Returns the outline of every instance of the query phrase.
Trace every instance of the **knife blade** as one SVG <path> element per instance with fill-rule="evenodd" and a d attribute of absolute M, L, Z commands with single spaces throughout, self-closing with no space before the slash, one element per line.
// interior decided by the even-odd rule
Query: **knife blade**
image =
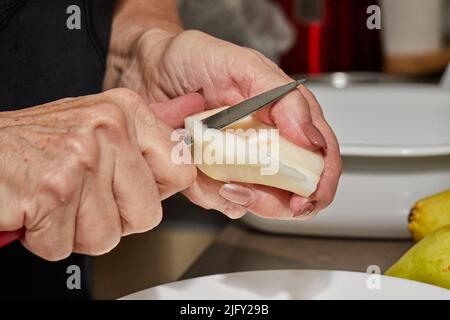
<path fill-rule="evenodd" d="M 263 93 L 240 103 L 232 107 L 218 113 L 203 120 L 203 124 L 208 128 L 221 130 L 242 119 L 258 111 L 264 107 L 275 102 L 294 90 L 302 84 L 306 82 L 306 78 L 301 80 L 298 80 Z"/>

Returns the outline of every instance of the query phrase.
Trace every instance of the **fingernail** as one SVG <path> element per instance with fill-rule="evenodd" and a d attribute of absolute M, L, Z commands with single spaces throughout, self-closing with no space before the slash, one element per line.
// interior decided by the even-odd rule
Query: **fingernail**
<path fill-rule="evenodd" d="M 312 144 L 322 149 L 327 149 L 327 145 L 326 141 L 324 137 L 320 131 L 315 125 L 310 122 L 306 122 L 300 125 L 303 131 L 306 136 L 310 141 Z"/>
<path fill-rule="evenodd" d="M 254 192 L 249 188 L 247 188 L 240 185 L 234 184 L 225 184 L 219 189 L 219 193 L 222 197 L 231 202 L 239 205 L 246 206 L 250 205 L 253 200 Z"/>
<path fill-rule="evenodd" d="M 306 217 L 313 213 L 315 207 L 313 203 L 307 203 L 307 204 L 295 213 L 294 216 L 295 218 Z"/>

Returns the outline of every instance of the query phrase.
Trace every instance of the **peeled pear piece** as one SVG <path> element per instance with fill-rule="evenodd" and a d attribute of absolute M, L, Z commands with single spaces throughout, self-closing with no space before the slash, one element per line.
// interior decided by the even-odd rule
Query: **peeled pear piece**
<path fill-rule="evenodd" d="M 386 272 L 386 275 L 396 277 L 427 283 L 446 288 L 450 290 L 450 224 L 429 235 L 422 240 L 411 249 L 393 266 Z"/>
<path fill-rule="evenodd" d="M 193 156 L 198 169 L 211 178 L 223 182 L 247 183 L 263 185 L 289 191 L 304 197 L 308 197 L 315 192 L 324 167 L 323 155 L 319 152 L 313 152 L 300 147 L 280 136 L 275 128 L 261 122 L 253 115 L 240 120 L 224 130 L 208 129 L 202 125 L 202 120 L 229 107 L 224 107 L 188 117 L 185 121 L 185 127 L 189 132 L 193 140 Z M 231 159 L 235 161 L 212 162 L 197 160 L 212 152 L 210 150 L 215 150 L 212 154 L 220 154 L 219 159 Z M 255 156 L 251 162 L 251 155 L 258 155 L 255 162 Z M 205 134 L 200 128 L 206 130 L 211 134 Z M 246 163 L 238 162 L 244 158 Z M 261 134 L 263 130 L 266 134 Z"/>
<path fill-rule="evenodd" d="M 409 218 L 409 229 L 415 241 L 418 241 L 437 230 L 446 225 L 450 225 L 450 190 L 428 197 L 417 202 L 411 212 Z"/>

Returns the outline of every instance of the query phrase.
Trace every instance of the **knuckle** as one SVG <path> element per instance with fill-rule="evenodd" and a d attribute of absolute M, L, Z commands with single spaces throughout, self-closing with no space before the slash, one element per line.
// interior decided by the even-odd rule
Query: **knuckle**
<path fill-rule="evenodd" d="M 176 181 L 175 181 L 178 191 L 180 191 L 186 189 L 192 185 L 196 181 L 197 177 L 197 170 L 195 166 L 193 165 L 186 166 L 188 165 L 184 166 L 183 167 L 183 168 L 177 175 Z"/>
<path fill-rule="evenodd" d="M 107 93 L 112 101 L 108 102 L 116 105 L 120 109 L 121 113 L 125 116 L 122 123 L 128 126 L 129 120 L 133 120 L 134 124 L 137 125 L 144 123 L 148 126 L 153 126 L 156 120 L 156 116 L 145 102 L 141 96 L 132 90 L 124 88 L 119 88 L 111 90 Z M 111 112 L 112 114 L 115 112 Z"/>
<path fill-rule="evenodd" d="M 37 253 L 37 255 L 46 260 L 50 262 L 55 262 L 63 260 L 67 258 L 71 255 L 72 252 L 67 250 L 65 251 L 60 252 L 52 251 L 44 251 L 46 252 L 41 254 Z"/>
<path fill-rule="evenodd" d="M 41 258 L 51 262 L 61 261 L 67 258 L 71 255 L 72 251 L 72 245 L 63 244 L 59 243 L 56 247 L 55 244 L 49 245 L 34 243 L 26 243 L 27 248 L 33 253 Z"/>
<path fill-rule="evenodd" d="M 76 244 L 76 250 L 78 253 L 85 254 L 91 256 L 100 256 L 110 252 L 118 245 L 121 239 L 121 237 L 118 233 L 113 236 L 103 237 L 98 233 L 95 237 L 91 237 L 87 239 L 84 239 Z"/>
<path fill-rule="evenodd" d="M 94 139 L 84 139 L 80 137 L 71 137 L 66 140 L 70 153 L 74 160 L 73 165 L 77 168 L 85 168 L 92 169 L 98 164 L 99 156 L 99 152 L 98 147 Z"/>
<path fill-rule="evenodd" d="M 118 211 L 114 208 L 108 207 L 106 203 L 102 202 L 99 198 L 91 198 L 87 205 L 81 208 L 78 212 L 76 227 L 76 232 L 74 250 L 75 252 L 92 256 L 99 256 L 107 253 L 114 249 L 119 244 L 122 235 L 121 230 L 121 225 Z"/>
<path fill-rule="evenodd" d="M 95 108 L 94 112 L 94 119 L 100 122 L 99 124 L 105 126 L 121 130 L 125 128 L 127 123 L 127 117 L 124 111 L 119 104 L 112 102 L 107 102 L 109 103 L 100 104 Z"/>
<path fill-rule="evenodd" d="M 225 214 L 228 218 L 235 220 L 241 219 L 241 218 L 247 214 L 247 210 L 244 208 L 238 205 L 236 205 L 227 201 L 226 202 L 223 207 L 220 211 Z"/>
<path fill-rule="evenodd" d="M 281 70 L 277 64 L 260 52 L 254 49 L 248 48 L 244 48 L 247 52 L 247 56 L 249 61 L 252 61 L 257 64 L 260 65 L 261 63 L 267 66 L 276 70 L 281 71 Z"/>
<path fill-rule="evenodd" d="M 107 96 L 114 102 L 119 104 L 121 107 L 125 108 L 131 112 L 144 105 L 145 104 L 142 98 L 139 94 L 132 90 L 127 88 L 117 88 L 106 92 Z"/>
<path fill-rule="evenodd" d="M 76 179 L 74 173 L 71 169 L 69 165 L 65 167 L 60 167 L 44 175 L 43 179 L 43 183 L 44 187 L 57 202 L 62 205 L 68 203 L 75 195 L 77 190 L 77 186 Z"/>
<path fill-rule="evenodd" d="M 143 212 L 136 216 L 131 219 L 126 219 L 125 223 L 123 223 L 124 229 L 122 234 L 126 236 L 131 234 L 147 232 L 155 228 L 160 225 L 163 218 L 163 210 L 160 204 L 150 211 Z"/>
<path fill-rule="evenodd" d="M 141 216 L 140 221 L 135 221 L 138 223 L 134 223 L 133 229 L 133 233 L 139 233 L 146 232 L 152 230 L 161 224 L 161 222 L 163 218 L 163 210 L 161 205 L 162 204 L 158 202 L 158 204 L 149 212 L 139 216 Z"/>
<path fill-rule="evenodd" d="M 183 190 L 182 194 L 189 199 L 190 202 L 202 208 L 207 210 L 211 210 L 216 209 L 208 199 L 209 199 L 204 193 L 202 189 L 195 183 L 185 190 Z"/>
<path fill-rule="evenodd" d="M 128 117 L 126 113 L 120 105 L 116 103 L 112 102 L 106 102 L 108 103 L 103 103 L 96 106 L 90 110 L 90 116 L 92 128 L 95 132 L 101 132 L 105 134 L 108 138 L 114 141 L 119 141 L 124 138 L 128 137 Z"/>
<path fill-rule="evenodd" d="M 181 42 L 184 38 L 188 39 L 201 38 L 211 39 L 215 39 L 208 34 L 199 30 L 191 29 L 189 30 L 187 30 L 179 34 L 175 39 L 176 42 L 179 38 Z"/>
<path fill-rule="evenodd" d="M 141 98 L 140 97 L 137 93 L 130 89 L 126 88 L 116 88 L 106 91 L 104 94 L 111 98 L 115 101 L 128 101 L 138 100 Z"/>
<path fill-rule="evenodd" d="M 163 216 L 163 210 L 160 203 L 154 207 L 150 212 L 146 212 L 142 214 L 140 214 L 138 218 L 133 221 L 129 223 L 129 233 L 141 233 L 149 231 L 155 228 L 162 222 Z"/>

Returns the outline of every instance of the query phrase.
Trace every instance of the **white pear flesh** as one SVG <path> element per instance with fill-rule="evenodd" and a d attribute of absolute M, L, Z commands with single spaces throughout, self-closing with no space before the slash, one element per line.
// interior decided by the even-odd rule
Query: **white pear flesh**
<path fill-rule="evenodd" d="M 225 159 L 236 159 L 241 154 L 248 154 L 253 151 L 259 152 L 260 156 L 258 159 L 269 159 L 277 162 L 279 170 L 274 175 L 266 175 L 261 173 L 262 168 L 268 167 L 267 161 L 248 164 L 240 164 L 236 162 L 229 164 L 228 160 L 225 164 L 214 164 L 198 163 L 197 168 L 212 179 L 224 182 L 246 183 L 264 185 L 292 192 L 304 197 L 308 197 L 316 191 L 324 166 L 324 161 L 321 153 L 307 150 L 279 136 L 277 154 L 272 154 L 270 146 L 263 151 L 258 146 L 258 142 L 254 139 L 261 139 L 262 136 L 249 134 L 242 136 L 232 133 L 227 129 L 274 129 L 276 128 L 260 122 L 253 114 L 239 121 L 222 131 L 211 129 L 216 134 L 223 135 L 223 139 L 205 139 L 204 135 L 195 132 L 194 128 L 202 127 L 202 120 L 229 107 L 225 107 L 202 113 L 186 118 L 185 127 L 193 139 L 194 146 L 192 150 L 195 159 L 195 152 L 203 152 L 206 148 L 219 150 L 223 150 Z M 231 134 L 235 142 L 232 146 L 220 145 L 229 140 Z"/>

